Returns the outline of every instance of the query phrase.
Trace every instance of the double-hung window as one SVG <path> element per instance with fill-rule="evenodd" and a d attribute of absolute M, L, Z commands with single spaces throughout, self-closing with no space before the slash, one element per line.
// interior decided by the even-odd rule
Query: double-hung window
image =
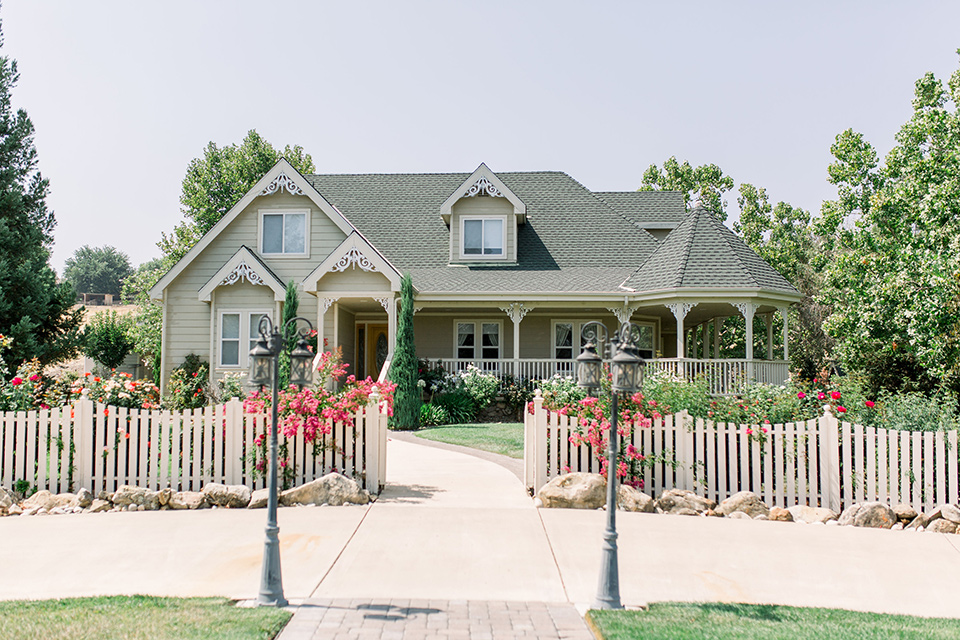
<path fill-rule="evenodd" d="M 505 256 L 506 224 L 505 217 L 464 217 L 461 222 L 462 232 L 461 256 L 465 258 L 474 259 L 488 258 L 493 259 L 500 259 Z"/>
<path fill-rule="evenodd" d="M 457 322 L 456 347 L 456 355 L 457 359 L 482 360 L 498 360 L 501 356 L 500 322 Z"/>
<path fill-rule="evenodd" d="M 261 213 L 261 254 L 268 255 L 305 255 L 307 252 L 308 212 L 304 211 L 270 211 Z"/>
<path fill-rule="evenodd" d="M 580 354 L 585 343 L 581 336 L 582 328 L 589 321 L 555 321 L 553 325 L 553 352 L 555 360 L 575 360 Z M 653 358 L 655 350 L 654 341 L 654 325 L 647 323 L 635 323 L 639 328 L 639 335 L 637 341 L 637 346 L 641 357 L 648 360 Z M 563 363 L 558 363 L 558 371 L 566 371 L 568 367 Z"/>
<path fill-rule="evenodd" d="M 259 338 L 259 324 L 263 315 L 270 315 L 269 311 L 225 311 L 220 314 L 219 366 L 244 368 L 248 367 L 248 356 Z"/>

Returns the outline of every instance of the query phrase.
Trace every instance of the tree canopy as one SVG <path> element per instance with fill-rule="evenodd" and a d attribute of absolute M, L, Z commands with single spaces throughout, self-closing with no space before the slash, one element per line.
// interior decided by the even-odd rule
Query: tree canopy
<path fill-rule="evenodd" d="M 84 245 L 75 251 L 73 255 L 66 260 L 63 279 L 71 284 L 78 293 L 104 293 L 120 297 L 123 280 L 134 273 L 127 255 L 112 246 L 92 247 Z"/>
<path fill-rule="evenodd" d="M 698 204 L 713 212 L 724 222 L 727 217 L 726 202 L 722 196 L 734 187 L 734 180 L 725 174 L 716 164 L 708 164 L 695 167 L 685 160 L 682 164 L 673 156 L 664 162 L 662 169 L 652 163 L 644 173 L 639 190 L 646 191 L 656 190 L 677 191 L 682 194 L 685 206 L 689 209 Z"/>
<path fill-rule="evenodd" d="M 38 170 L 33 125 L 24 109 L 14 110 L 11 103 L 11 92 L 19 78 L 16 61 L 0 55 L 0 334 L 13 339 L 6 365 L 15 368 L 20 362 L 37 357 L 42 364 L 59 361 L 75 354 L 79 347 L 79 330 L 83 317 L 79 310 L 71 311 L 75 293 L 69 284 L 59 283 L 49 261 L 55 217 L 45 204 L 50 184 Z"/>

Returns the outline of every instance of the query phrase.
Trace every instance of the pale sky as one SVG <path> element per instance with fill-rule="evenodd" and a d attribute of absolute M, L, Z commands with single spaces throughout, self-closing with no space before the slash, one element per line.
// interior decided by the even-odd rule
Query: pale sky
<path fill-rule="evenodd" d="M 883 154 L 893 145 L 895 133 L 909 116 L 914 81 L 929 70 L 945 81 L 958 66 L 960 2 L 731 2 L 403 1 L 280 2 L 5 0 L 0 13 L 5 41 L 1 54 L 17 59 L 22 78 L 12 97 L 33 119 L 41 171 L 51 182 L 50 204 L 58 220 L 52 264 L 59 270 L 80 245 L 113 245 L 128 254 L 135 265 L 160 255 L 155 243 L 181 219 L 179 193 L 186 166 L 210 142 L 236 144 L 253 127 L 276 147 L 299 143 L 311 154 L 319 173 L 414 172 L 470 172 L 484 161 L 495 171 L 560 170 L 594 190 L 636 190 L 646 167 L 674 155 L 693 164 L 715 163 L 736 180 L 766 187 L 769 197 L 814 211 L 836 192 L 825 180 L 831 142 L 846 127 L 861 131 Z M 735 212 L 736 194 L 726 198 Z"/>

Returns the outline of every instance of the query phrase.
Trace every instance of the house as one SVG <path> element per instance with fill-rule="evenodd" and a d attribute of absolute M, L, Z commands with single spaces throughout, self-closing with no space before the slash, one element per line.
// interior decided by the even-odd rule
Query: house
<path fill-rule="evenodd" d="M 377 378 L 390 358 L 396 332 L 400 279 L 409 271 L 416 291 L 414 323 L 417 353 L 454 371 L 471 363 L 499 374 L 539 378 L 572 372 L 584 323 L 600 319 L 610 330 L 629 320 L 641 326 L 641 353 L 653 367 L 682 375 L 707 374 L 717 393 L 728 393 L 745 378 L 781 383 L 787 377 L 786 310 L 801 299 L 799 292 L 710 213 L 700 208 L 688 213 L 678 192 L 593 192 L 562 172 L 495 173 L 482 163 L 473 173 L 324 175 L 302 175 L 282 159 L 150 290 L 163 307 L 161 378 L 164 386 L 172 369 L 193 352 L 210 361 L 212 376 L 246 369 L 260 316 L 280 319 L 286 283 L 292 280 L 301 288 L 299 315 L 309 318 L 330 346 L 340 346 L 353 374 Z M 742 360 L 719 359 L 719 327 L 726 316 L 746 317 L 748 351 Z M 753 354 L 753 317 L 766 319 L 766 353 Z M 783 336 L 773 337 L 773 314 L 783 315 Z"/>

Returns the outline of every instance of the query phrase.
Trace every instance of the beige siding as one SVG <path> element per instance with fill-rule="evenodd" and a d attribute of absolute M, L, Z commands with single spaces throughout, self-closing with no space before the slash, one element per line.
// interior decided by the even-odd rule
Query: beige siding
<path fill-rule="evenodd" d="M 182 362 L 187 353 L 195 353 L 210 360 L 210 304 L 198 301 L 198 292 L 206 283 L 241 246 L 245 245 L 259 255 L 258 236 L 260 209 L 310 209 L 310 255 L 291 258 L 270 256 L 262 259 L 284 284 L 291 280 L 299 282 L 321 262 L 346 238 L 343 232 L 305 196 L 294 196 L 284 193 L 257 198 L 215 238 L 178 276 L 168 287 L 168 309 L 166 343 L 163 347 L 164 370 L 168 377 L 170 370 Z M 316 316 L 316 299 L 309 295 L 302 295 L 299 314 L 313 322 Z M 268 295 L 272 298 L 272 291 L 267 287 L 251 287 L 259 290 L 255 296 Z M 216 297 L 230 288 L 220 286 L 216 291 Z M 260 306 L 259 299 L 250 298 L 250 304 Z"/>
<path fill-rule="evenodd" d="M 389 292 L 391 288 L 390 282 L 382 273 L 368 272 L 355 268 L 350 268 L 343 272 L 328 273 L 319 279 L 317 288 L 320 296 L 327 292 Z"/>
<path fill-rule="evenodd" d="M 451 209 L 450 231 L 451 235 L 451 249 L 450 260 L 455 262 L 461 260 L 460 253 L 460 221 L 463 216 L 506 215 L 506 242 L 505 253 L 507 261 L 516 261 L 516 219 L 513 206 L 506 198 L 501 198 L 482 196 L 468 198 L 461 198 Z"/>

